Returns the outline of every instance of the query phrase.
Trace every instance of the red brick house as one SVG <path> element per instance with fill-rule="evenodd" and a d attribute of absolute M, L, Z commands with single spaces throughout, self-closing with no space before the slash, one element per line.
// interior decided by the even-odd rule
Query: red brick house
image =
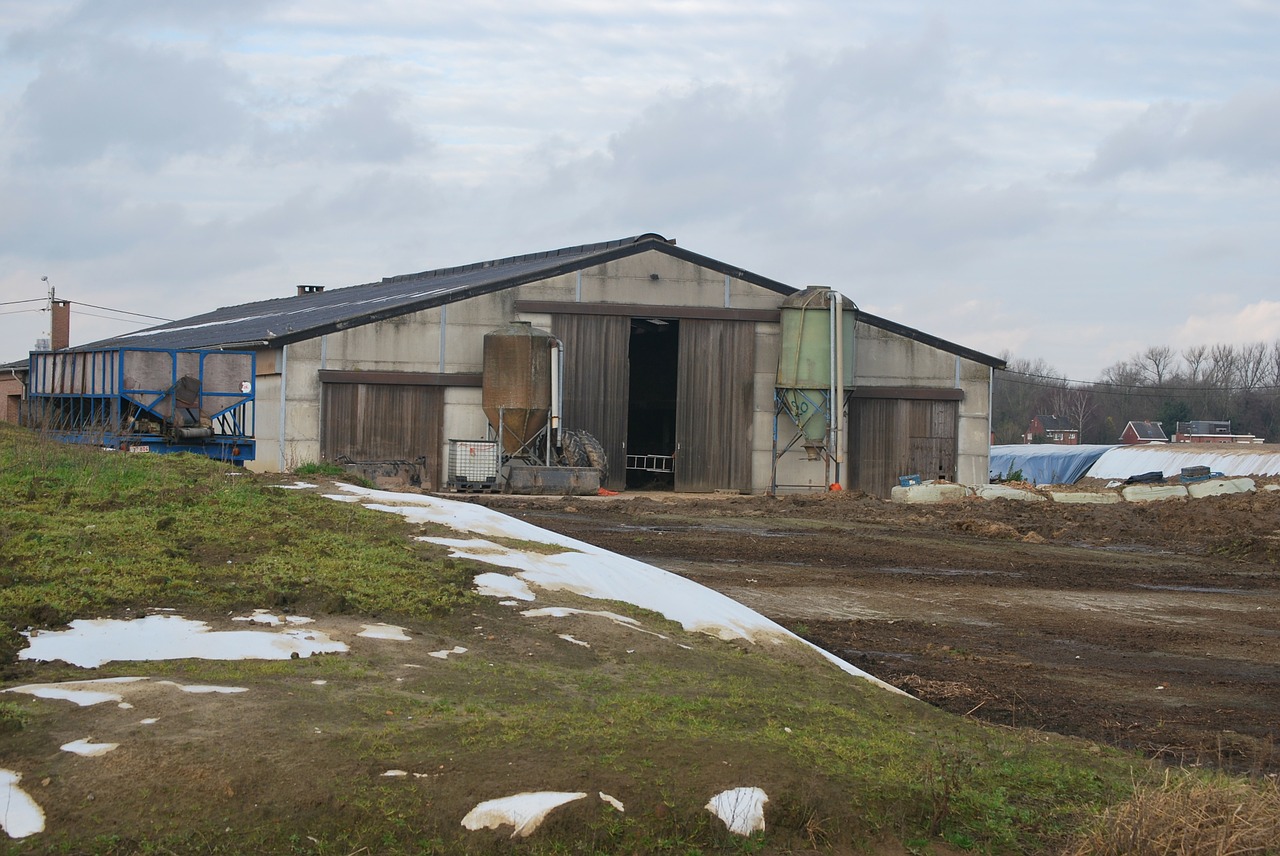
<path fill-rule="evenodd" d="M 1159 422 L 1145 421 L 1129 421 L 1125 427 L 1119 439 L 1121 444 L 1130 445 L 1158 442 L 1168 442 L 1168 438 Z"/>
<path fill-rule="evenodd" d="M 1061 445 L 1079 445 L 1079 428 L 1070 423 L 1068 419 L 1054 415 L 1038 415 L 1033 418 L 1027 431 L 1023 436 L 1023 443 L 1029 443 L 1040 442 Z"/>

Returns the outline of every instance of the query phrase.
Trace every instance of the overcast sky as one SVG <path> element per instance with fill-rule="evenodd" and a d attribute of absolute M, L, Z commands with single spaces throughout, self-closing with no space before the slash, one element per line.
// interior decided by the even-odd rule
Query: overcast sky
<path fill-rule="evenodd" d="M 295 284 L 352 285 L 395 274 L 658 231 L 685 247 L 792 285 L 835 285 L 870 311 L 987 353 L 1044 359 L 1072 378 L 1093 380 L 1103 368 L 1147 346 L 1280 339 L 1280 0 L 1105 2 L 754 0 L 217 0 L 0 1 L 0 302 L 44 298 L 46 275 L 61 299 L 170 318 L 293 292 Z M 7 304 L 0 313 L 0 360 L 20 359 L 49 326 L 39 303 Z M 105 320 L 100 309 L 73 306 L 72 344 L 138 329 L 139 321 Z"/>

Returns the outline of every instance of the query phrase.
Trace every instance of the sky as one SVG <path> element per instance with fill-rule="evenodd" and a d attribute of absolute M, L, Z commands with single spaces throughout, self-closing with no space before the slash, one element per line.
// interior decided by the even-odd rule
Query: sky
<path fill-rule="evenodd" d="M 155 324 L 119 310 L 175 320 L 234 304 L 293 294 L 298 283 L 339 287 L 429 269 L 657 231 L 690 250 L 796 286 L 832 285 L 869 311 L 986 353 L 1044 360 L 1071 379 L 1087 380 L 1146 347 L 1280 340 L 1280 0 L 1101 2 L 762 0 L 470 0 L 222 0 L 211 4 L 176 0 L 0 0 L 0 361 L 20 359 L 48 330 L 47 287 L 72 303 L 72 345 Z"/>

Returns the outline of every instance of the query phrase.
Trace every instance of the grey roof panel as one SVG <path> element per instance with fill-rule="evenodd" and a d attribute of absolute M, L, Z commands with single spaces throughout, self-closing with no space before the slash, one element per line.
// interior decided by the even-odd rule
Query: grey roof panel
<path fill-rule="evenodd" d="M 799 289 L 676 246 L 676 242 L 651 232 L 633 237 L 390 277 L 371 283 L 220 308 L 210 312 L 82 346 L 76 349 L 131 347 L 192 348 L 262 348 L 287 344 L 575 271 L 650 250 L 658 251 L 787 296 Z M 858 313 L 861 321 L 995 368 L 1003 368 L 1005 361 L 870 314 Z"/>

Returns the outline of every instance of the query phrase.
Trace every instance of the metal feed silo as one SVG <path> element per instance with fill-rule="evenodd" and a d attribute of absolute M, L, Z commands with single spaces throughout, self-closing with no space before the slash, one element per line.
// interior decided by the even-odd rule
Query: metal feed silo
<path fill-rule="evenodd" d="M 483 367 L 482 406 L 487 419 L 500 438 L 504 454 L 521 455 L 528 452 L 530 444 L 548 424 L 552 401 L 552 370 L 551 345 L 554 340 L 550 333 L 533 327 L 529 322 L 517 321 L 485 335 L 483 342 Z"/>
<path fill-rule="evenodd" d="M 852 306 L 829 288 L 810 287 L 787 298 L 781 303 L 781 333 L 779 359 L 775 386 L 780 405 L 804 434 L 806 448 L 824 447 L 832 413 L 833 376 L 840 374 L 843 388 L 852 387 L 855 319 Z M 842 341 L 842 354 L 836 354 L 832 344 L 838 336 Z M 833 318 L 832 307 L 839 300 L 842 318 Z"/>

